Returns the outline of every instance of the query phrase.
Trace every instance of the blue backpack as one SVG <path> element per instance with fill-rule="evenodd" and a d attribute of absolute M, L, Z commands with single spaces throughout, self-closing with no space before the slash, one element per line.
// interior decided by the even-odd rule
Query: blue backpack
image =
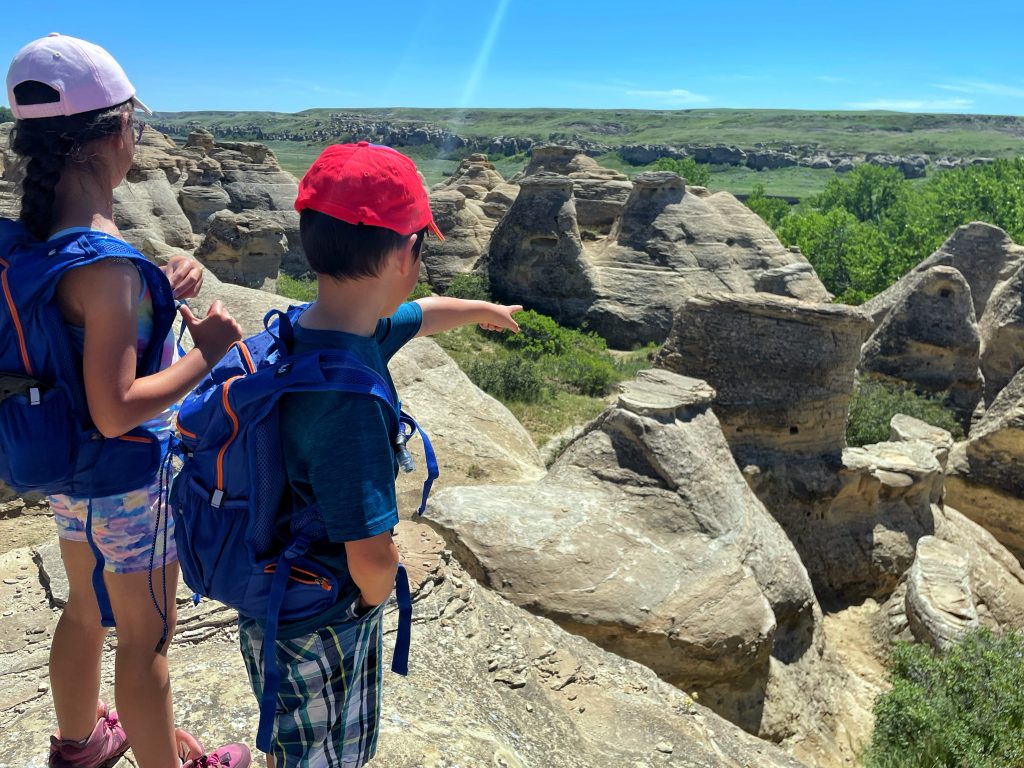
<path fill-rule="evenodd" d="M 137 376 L 146 376 L 159 370 L 164 341 L 177 314 L 170 286 L 162 272 L 127 243 L 99 232 L 78 232 L 45 242 L 32 236 L 20 222 L 0 218 L 0 285 L 2 292 L 0 315 L 0 479 L 19 493 L 63 494 L 90 498 L 127 492 L 151 484 L 161 465 L 162 449 L 157 437 L 141 427 L 115 438 L 105 438 L 93 425 L 86 400 L 80 350 L 75 346 L 54 296 L 59 280 L 70 270 L 113 257 L 135 264 L 150 290 L 154 307 L 154 327 L 151 341 L 138 364 Z M 96 559 L 93 582 L 104 626 L 115 626 L 103 580 L 104 558 L 92 542 L 91 506 L 86 533 Z"/>
<path fill-rule="evenodd" d="M 282 543 L 274 538 L 279 510 L 291 502 L 279 427 L 279 397 L 291 392 L 338 391 L 381 400 L 390 419 L 390 431 L 403 470 L 411 469 L 405 442 L 418 431 L 423 439 L 428 472 L 418 513 L 422 515 L 432 482 L 439 472 L 430 442 L 412 418 L 401 411 L 385 378 L 346 350 L 323 350 L 295 355 L 293 324 L 306 305 L 266 314 L 265 331 L 235 344 L 181 405 L 178 420 L 183 465 L 172 486 L 170 497 L 178 556 L 184 580 L 196 594 L 213 598 L 237 610 L 240 615 L 265 621 L 264 681 L 256 746 L 270 753 L 280 675 L 273 651 L 279 622 L 312 618 L 340 603 L 348 606 L 358 597 L 358 589 L 347 575 L 334 573 L 305 554 L 312 542 L 327 540 L 325 525 L 316 504 L 293 514 L 289 541 Z M 405 570 L 400 564 L 396 581 L 399 621 L 392 670 L 407 675 L 411 619 L 411 597 Z"/>

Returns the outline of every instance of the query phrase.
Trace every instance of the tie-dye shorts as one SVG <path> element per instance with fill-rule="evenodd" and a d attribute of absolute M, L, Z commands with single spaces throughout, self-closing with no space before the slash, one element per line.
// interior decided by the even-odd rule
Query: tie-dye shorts
<path fill-rule="evenodd" d="M 92 527 L 93 541 L 105 559 L 105 570 L 117 573 L 129 573 L 149 570 L 177 560 L 173 518 L 167 519 L 169 509 L 160 510 L 160 483 L 156 480 L 150 486 L 123 494 L 92 498 Z M 86 527 L 90 500 L 60 495 L 48 497 L 57 525 L 59 538 L 70 541 L 87 541 Z"/>

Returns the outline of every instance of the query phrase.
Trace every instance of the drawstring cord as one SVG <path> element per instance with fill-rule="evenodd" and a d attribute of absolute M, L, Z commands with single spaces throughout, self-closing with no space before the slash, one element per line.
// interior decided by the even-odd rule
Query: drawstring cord
<path fill-rule="evenodd" d="M 148 584 L 151 600 L 162 621 L 162 634 L 155 648 L 155 653 L 160 654 L 169 636 L 167 583 L 166 576 L 167 548 L 168 541 L 170 478 L 173 466 L 173 456 L 172 443 L 175 439 L 173 434 L 169 438 L 168 449 L 159 469 L 159 488 L 157 510 L 150 556 Z M 164 521 L 162 543 L 161 582 L 163 595 L 162 608 L 156 597 L 153 582 L 153 573 L 155 566 L 155 552 L 160 532 L 161 517 Z"/>

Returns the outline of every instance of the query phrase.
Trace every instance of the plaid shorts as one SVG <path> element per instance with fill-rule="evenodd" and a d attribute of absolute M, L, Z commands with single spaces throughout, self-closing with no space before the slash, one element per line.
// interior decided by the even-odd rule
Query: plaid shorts
<path fill-rule="evenodd" d="M 281 673 L 272 753 L 278 768 L 358 768 L 372 759 L 376 751 L 380 714 L 382 634 L 381 606 L 355 621 L 347 621 L 301 637 L 276 641 L 276 654 Z M 263 688 L 263 632 L 257 619 L 239 618 L 240 646 L 254 694 L 259 701 Z"/>

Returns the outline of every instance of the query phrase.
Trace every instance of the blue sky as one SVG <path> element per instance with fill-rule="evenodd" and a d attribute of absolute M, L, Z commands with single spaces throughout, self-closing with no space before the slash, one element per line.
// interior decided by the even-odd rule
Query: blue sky
<path fill-rule="evenodd" d="M 1020 0 L 953 2 L 948 0 L 776 1 L 703 0 L 596 2 L 502 0 L 350 2 L 176 0 L 172 2 L 101 0 L 12 0 L 3 4 L 0 55 L 6 62 L 25 42 L 55 30 L 104 45 L 123 65 L 142 99 L 155 110 L 271 110 L 289 112 L 315 107 L 549 107 L 663 109 L 718 108 L 879 109 L 1024 115 L 1024 3 Z"/>

